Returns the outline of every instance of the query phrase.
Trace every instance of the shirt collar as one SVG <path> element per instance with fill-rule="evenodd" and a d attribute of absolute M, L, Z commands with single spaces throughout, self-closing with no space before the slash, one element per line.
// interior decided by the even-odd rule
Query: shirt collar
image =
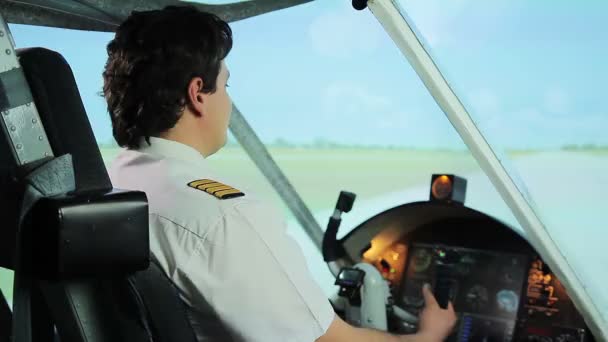
<path fill-rule="evenodd" d="M 195 149 L 187 145 L 175 141 L 154 137 L 150 137 L 150 146 L 143 138 L 138 151 L 140 152 L 150 154 L 164 158 L 172 159 L 176 159 L 188 162 L 200 162 L 205 160 L 204 156 Z"/>

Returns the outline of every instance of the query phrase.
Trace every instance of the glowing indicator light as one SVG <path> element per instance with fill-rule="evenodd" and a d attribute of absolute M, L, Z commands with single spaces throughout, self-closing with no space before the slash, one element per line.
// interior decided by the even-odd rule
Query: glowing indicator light
<path fill-rule="evenodd" d="M 466 179 L 454 175 L 446 174 L 432 174 L 429 198 L 430 201 L 440 201 L 455 204 L 464 204 L 466 195 L 466 186 L 467 182 Z"/>
<path fill-rule="evenodd" d="M 436 178 L 432 185 L 432 193 L 435 198 L 440 200 L 448 198 L 452 190 L 452 181 L 447 175 L 443 175 Z"/>

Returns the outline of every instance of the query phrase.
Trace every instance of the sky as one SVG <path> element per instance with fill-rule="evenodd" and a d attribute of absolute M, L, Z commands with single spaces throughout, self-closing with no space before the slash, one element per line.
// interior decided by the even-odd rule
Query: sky
<path fill-rule="evenodd" d="M 408 63 L 371 13 L 352 9 L 350 1 L 319 0 L 311 3 L 233 23 L 234 49 L 226 60 L 232 74 L 229 90 L 235 103 L 265 143 L 281 139 L 299 143 L 308 143 L 320 139 L 349 144 L 395 145 L 423 148 L 464 148 L 462 141 Z M 603 132 L 608 123 L 608 113 L 604 105 L 604 80 L 608 79 L 608 69 L 602 62 L 608 59 L 608 3 L 600 1 L 551 1 L 497 0 L 491 1 L 451 0 L 401 1 L 401 5 L 441 70 L 488 139 L 500 148 L 554 148 L 574 144 L 608 145 L 608 135 Z M 104 100 L 98 94 L 102 86 L 101 74 L 107 55 L 104 49 L 113 34 L 13 25 L 11 29 L 18 46 L 42 46 L 61 52 L 73 68 L 80 92 L 98 141 L 107 142 L 112 140 L 110 124 Z"/>

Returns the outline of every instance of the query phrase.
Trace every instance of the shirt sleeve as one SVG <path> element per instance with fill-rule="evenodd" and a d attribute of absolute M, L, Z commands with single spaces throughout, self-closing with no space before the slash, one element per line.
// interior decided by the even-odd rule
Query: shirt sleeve
<path fill-rule="evenodd" d="M 244 201 L 227 211 L 212 235 L 202 240 L 193 259 L 184 270 L 197 290 L 214 309 L 220 318 L 238 337 L 246 341 L 292 341 L 313 342 L 326 332 L 334 318 L 334 311 L 328 299 L 311 275 L 300 247 L 287 233 L 284 223 L 275 211 L 259 203 Z"/>

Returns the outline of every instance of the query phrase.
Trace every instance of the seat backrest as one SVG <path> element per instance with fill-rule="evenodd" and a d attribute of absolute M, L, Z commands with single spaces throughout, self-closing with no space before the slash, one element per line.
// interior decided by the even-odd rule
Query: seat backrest
<path fill-rule="evenodd" d="M 93 132 L 86 115 L 71 70 L 61 55 L 50 50 L 35 48 L 18 51 L 20 63 L 30 88 L 47 137 L 52 150 L 56 156 L 70 154 L 73 160 L 75 181 L 77 191 L 87 191 L 113 188 L 104 166 L 101 154 L 96 144 Z M 23 190 L 15 180 L 17 176 L 9 145 L 3 142 L 0 146 L 0 188 L 4 190 L 0 196 L 0 222 L 5 223 L 5 228 L 0 233 L 0 267 L 13 268 L 14 244 L 16 237 L 17 216 L 13 214 L 19 211 L 20 199 Z M 1 89 L 6 92 L 10 89 Z"/>
<path fill-rule="evenodd" d="M 56 156 L 71 154 L 73 162 L 76 192 L 83 192 L 112 189 L 112 185 L 106 169 L 77 87 L 71 68 L 65 60 L 59 53 L 43 48 L 18 49 L 19 62 L 23 70 L 30 88 L 51 147 Z"/>
<path fill-rule="evenodd" d="M 126 193 L 113 190 L 83 105 L 70 67 L 60 54 L 43 48 L 31 48 L 17 51 L 22 77 L 13 72 L 7 78 L 0 59 L 0 110 L 10 112 L 11 117 L 19 107 L 34 105 L 38 113 L 35 121 L 39 120 L 43 127 L 40 140 L 48 139 L 51 152 L 49 158 L 67 155 L 71 156 L 70 170 L 58 170 L 73 174 L 73 186 L 63 200 L 38 200 L 33 210 L 44 209 L 27 221 L 36 235 L 30 236 L 33 248 L 29 251 L 16 248 L 18 239 L 25 239 L 19 215 L 28 196 L 24 200 L 24 173 L 34 174 L 44 167 L 24 167 L 13 160 L 15 142 L 0 134 L 0 208 L 11 207 L 11 212 L 0 211 L 0 222 L 11 222 L 0 227 L 0 266 L 15 268 L 24 257 L 44 266 L 52 275 L 36 273 L 27 294 L 32 296 L 31 315 L 35 317 L 28 340 L 18 340 L 14 342 L 50 341 L 53 334 L 49 330 L 55 326 L 62 341 L 87 342 L 105 341 L 156 342 L 182 341 L 195 342 L 196 338 L 188 320 L 186 310 L 177 290 L 158 265 L 154 263 L 149 267 L 147 204 L 141 193 Z M 124 219 L 120 224 L 112 224 L 112 213 L 107 213 L 108 205 Z M 72 216 L 68 223 L 58 220 L 53 210 L 60 210 L 64 216 Z M 42 173 L 52 189 L 55 175 Z M 38 164 L 45 166 L 61 158 L 56 158 L 45 164 L 44 159 Z M 25 129 L 23 135 L 34 133 Z M 41 260 L 47 250 L 47 260 Z M 82 218 L 83 212 L 92 215 Z M 141 227 L 145 216 L 145 230 Z M 55 248 L 63 248 L 59 254 Z M 74 256 L 71 261 L 66 255 Z M 145 268 L 142 259 L 145 254 Z M 48 330 L 40 333 L 34 330 Z"/>
<path fill-rule="evenodd" d="M 58 273 L 51 280 L 38 275 L 33 281 L 31 291 L 40 293 L 39 302 L 32 303 L 33 324 L 31 328 L 34 341 L 39 337 L 45 341 L 53 334 L 40 332 L 49 327 L 56 326 L 59 336 L 65 341 L 121 341 L 150 342 L 151 338 L 140 310 L 126 289 L 128 285 L 127 271 L 120 262 L 89 271 L 83 259 L 97 266 L 105 264 L 101 258 L 121 260 L 109 242 L 110 236 L 104 235 L 100 218 L 92 215 L 88 223 L 85 217 L 79 226 L 62 226 L 48 236 L 43 229 L 38 237 L 32 236 L 37 251 L 48 248 L 51 252 L 48 259 L 53 260 L 46 268 L 56 268 Z M 138 252 L 130 256 L 140 265 L 128 266 L 142 269 L 142 258 L 148 258 L 147 205 L 140 196 L 111 193 L 112 187 L 85 111 L 70 67 L 60 54 L 43 48 L 33 48 L 16 51 L 22 69 L 54 156 L 71 155 L 74 186 L 69 192 L 67 208 L 78 206 L 80 211 L 96 205 L 101 209 L 110 205 L 120 208 L 116 201 L 139 210 L 137 214 L 121 210 L 121 214 L 134 218 L 142 215 L 140 209 L 145 209 L 145 228 L 135 224 L 123 226 L 121 237 L 123 244 L 130 245 L 122 253 Z M 60 233 L 65 233 L 72 246 L 59 253 L 44 244 L 56 244 L 52 239 L 62 240 Z M 83 260 L 58 260 L 68 252 Z M 49 262 L 33 256 L 17 256 L 31 257 L 33 262 L 43 264 Z M 46 222 L 36 223 L 36 217 L 33 221 L 33 232 Z M 99 226 L 96 231 L 87 230 L 87 223 Z M 78 211 L 72 210 L 73 219 L 80 219 Z M 96 255 L 88 255 L 85 249 L 96 250 Z M 60 208 L 64 215 L 69 215 L 70 209 Z M 49 323 L 34 317 L 48 317 Z M 71 266 L 71 274 L 63 274 Z M 115 266 L 116 274 L 110 269 Z M 16 337 L 19 329 L 14 329 Z"/>
<path fill-rule="evenodd" d="M 186 306 L 179 296 L 179 291 L 162 269 L 156 260 L 152 259 L 150 266 L 145 270 L 137 273 L 131 277 L 133 286 L 135 290 L 141 298 L 149 322 L 154 336 L 154 342 L 170 342 L 174 341 L 193 342 L 197 341 L 194 331 L 188 319 Z"/>
<path fill-rule="evenodd" d="M 152 341 L 141 309 L 128 290 L 128 275 L 146 268 L 149 263 L 148 220 L 147 201 L 143 193 L 114 191 L 107 173 L 79 94 L 71 69 L 60 54 L 46 49 L 36 48 L 15 51 L 8 27 L 0 15 L 0 136 L 0 265 L 15 270 L 12 326 L 14 342 L 53 341 L 55 328 L 63 341 L 85 342 L 104 341 Z"/>

